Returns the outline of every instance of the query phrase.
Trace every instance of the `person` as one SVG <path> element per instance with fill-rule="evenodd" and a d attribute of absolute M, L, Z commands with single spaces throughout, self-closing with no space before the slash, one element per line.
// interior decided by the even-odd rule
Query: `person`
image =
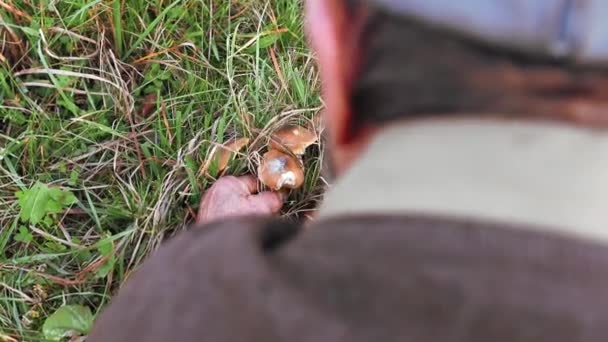
<path fill-rule="evenodd" d="M 306 0 L 307 29 L 321 68 L 331 164 L 337 178 L 320 208 L 318 218 L 304 226 L 268 217 L 280 210 L 281 196 L 267 192 L 257 193 L 254 178 L 223 177 L 204 194 L 198 224 L 167 242 L 129 279 L 97 321 L 88 341 L 417 341 L 571 342 L 608 340 L 608 170 L 607 103 L 608 25 L 602 18 L 608 13 L 605 1 L 512 0 Z"/>

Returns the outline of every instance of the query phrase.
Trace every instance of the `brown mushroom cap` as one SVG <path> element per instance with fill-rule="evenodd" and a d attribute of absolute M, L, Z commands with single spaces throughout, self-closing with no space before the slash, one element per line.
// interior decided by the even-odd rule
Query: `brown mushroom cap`
<path fill-rule="evenodd" d="M 306 148 L 313 144 L 318 140 L 318 136 L 312 131 L 304 127 L 293 125 L 286 125 L 275 132 L 270 139 L 270 147 L 277 150 L 282 151 L 288 150 L 297 155 L 304 155 Z"/>
<path fill-rule="evenodd" d="M 202 168 L 206 171 L 213 162 L 217 167 L 217 172 L 220 173 L 224 171 L 227 168 L 230 161 L 233 156 L 234 155 L 242 150 L 249 143 L 250 139 L 246 138 L 234 138 L 229 140 L 222 145 L 215 145 L 211 151 L 208 160 L 207 164 Z"/>
<path fill-rule="evenodd" d="M 271 149 L 263 155 L 261 162 L 258 168 L 258 177 L 262 183 L 273 190 L 290 189 L 298 189 L 303 185 L 304 179 L 304 171 L 300 162 L 292 156 L 284 153 L 280 151 Z"/>

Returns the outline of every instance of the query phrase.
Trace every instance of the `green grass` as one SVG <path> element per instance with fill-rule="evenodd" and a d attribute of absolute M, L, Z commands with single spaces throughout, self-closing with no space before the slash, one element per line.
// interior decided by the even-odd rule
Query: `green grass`
<path fill-rule="evenodd" d="M 212 145 L 234 136 L 258 137 L 285 121 L 305 122 L 317 113 L 321 104 L 318 94 L 319 83 L 313 57 L 307 48 L 302 28 L 301 3 L 297 0 L 119 0 L 1 1 L 0 21 L 0 340 L 41 341 L 41 327 L 46 317 L 65 304 L 87 305 L 97 315 L 133 269 L 166 238 L 180 231 L 191 222 L 201 195 L 218 175 L 200 176 Z M 30 190 L 37 182 L 74 193 L 78 201 L 34 224 L 21 221 L 17 192 Z M 307 179 L 305 190 L 292 195 L 284 214 L 298 216 L 318 198 L 320 163 L 318 147 L 306 157 Z M 259 144 L 253 145 L 247 155 L 237 158 L 226 173 L 237 175 L 254 170 Z"/>

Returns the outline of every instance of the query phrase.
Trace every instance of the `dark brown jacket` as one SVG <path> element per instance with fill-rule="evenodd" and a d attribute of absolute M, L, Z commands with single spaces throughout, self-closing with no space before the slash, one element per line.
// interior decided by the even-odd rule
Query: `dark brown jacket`
<path fill-rule="evenodd" d="M 547 342 L 608 341 L 608 248 L 591 243 L 489 222 L 410 216 L 369 216 L 324 220 L 303 229 L 287 223 L 247 219 L 226 222 L 206 227 L 195 227 L 170 241 L 149 259 L 124 287 L 98 321 L 87 342 L 158 341 L 325 341 L 506 342 L 543 341 Z"/>

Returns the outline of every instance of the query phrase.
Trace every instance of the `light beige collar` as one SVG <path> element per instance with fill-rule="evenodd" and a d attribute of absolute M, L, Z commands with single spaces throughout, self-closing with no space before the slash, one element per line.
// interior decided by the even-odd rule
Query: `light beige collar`
<path fill-rule="evenodd" d="M 539 228 L 608 242 L 608 133 L 555 124 L 472 121 L 411 123 L 389 128 L 378 135 L 359 161 L 328 193 L 320 212 L 321 218 L 342 214 L 381 213 L 422 213 L 477 218 L 532 225 Z"/>

